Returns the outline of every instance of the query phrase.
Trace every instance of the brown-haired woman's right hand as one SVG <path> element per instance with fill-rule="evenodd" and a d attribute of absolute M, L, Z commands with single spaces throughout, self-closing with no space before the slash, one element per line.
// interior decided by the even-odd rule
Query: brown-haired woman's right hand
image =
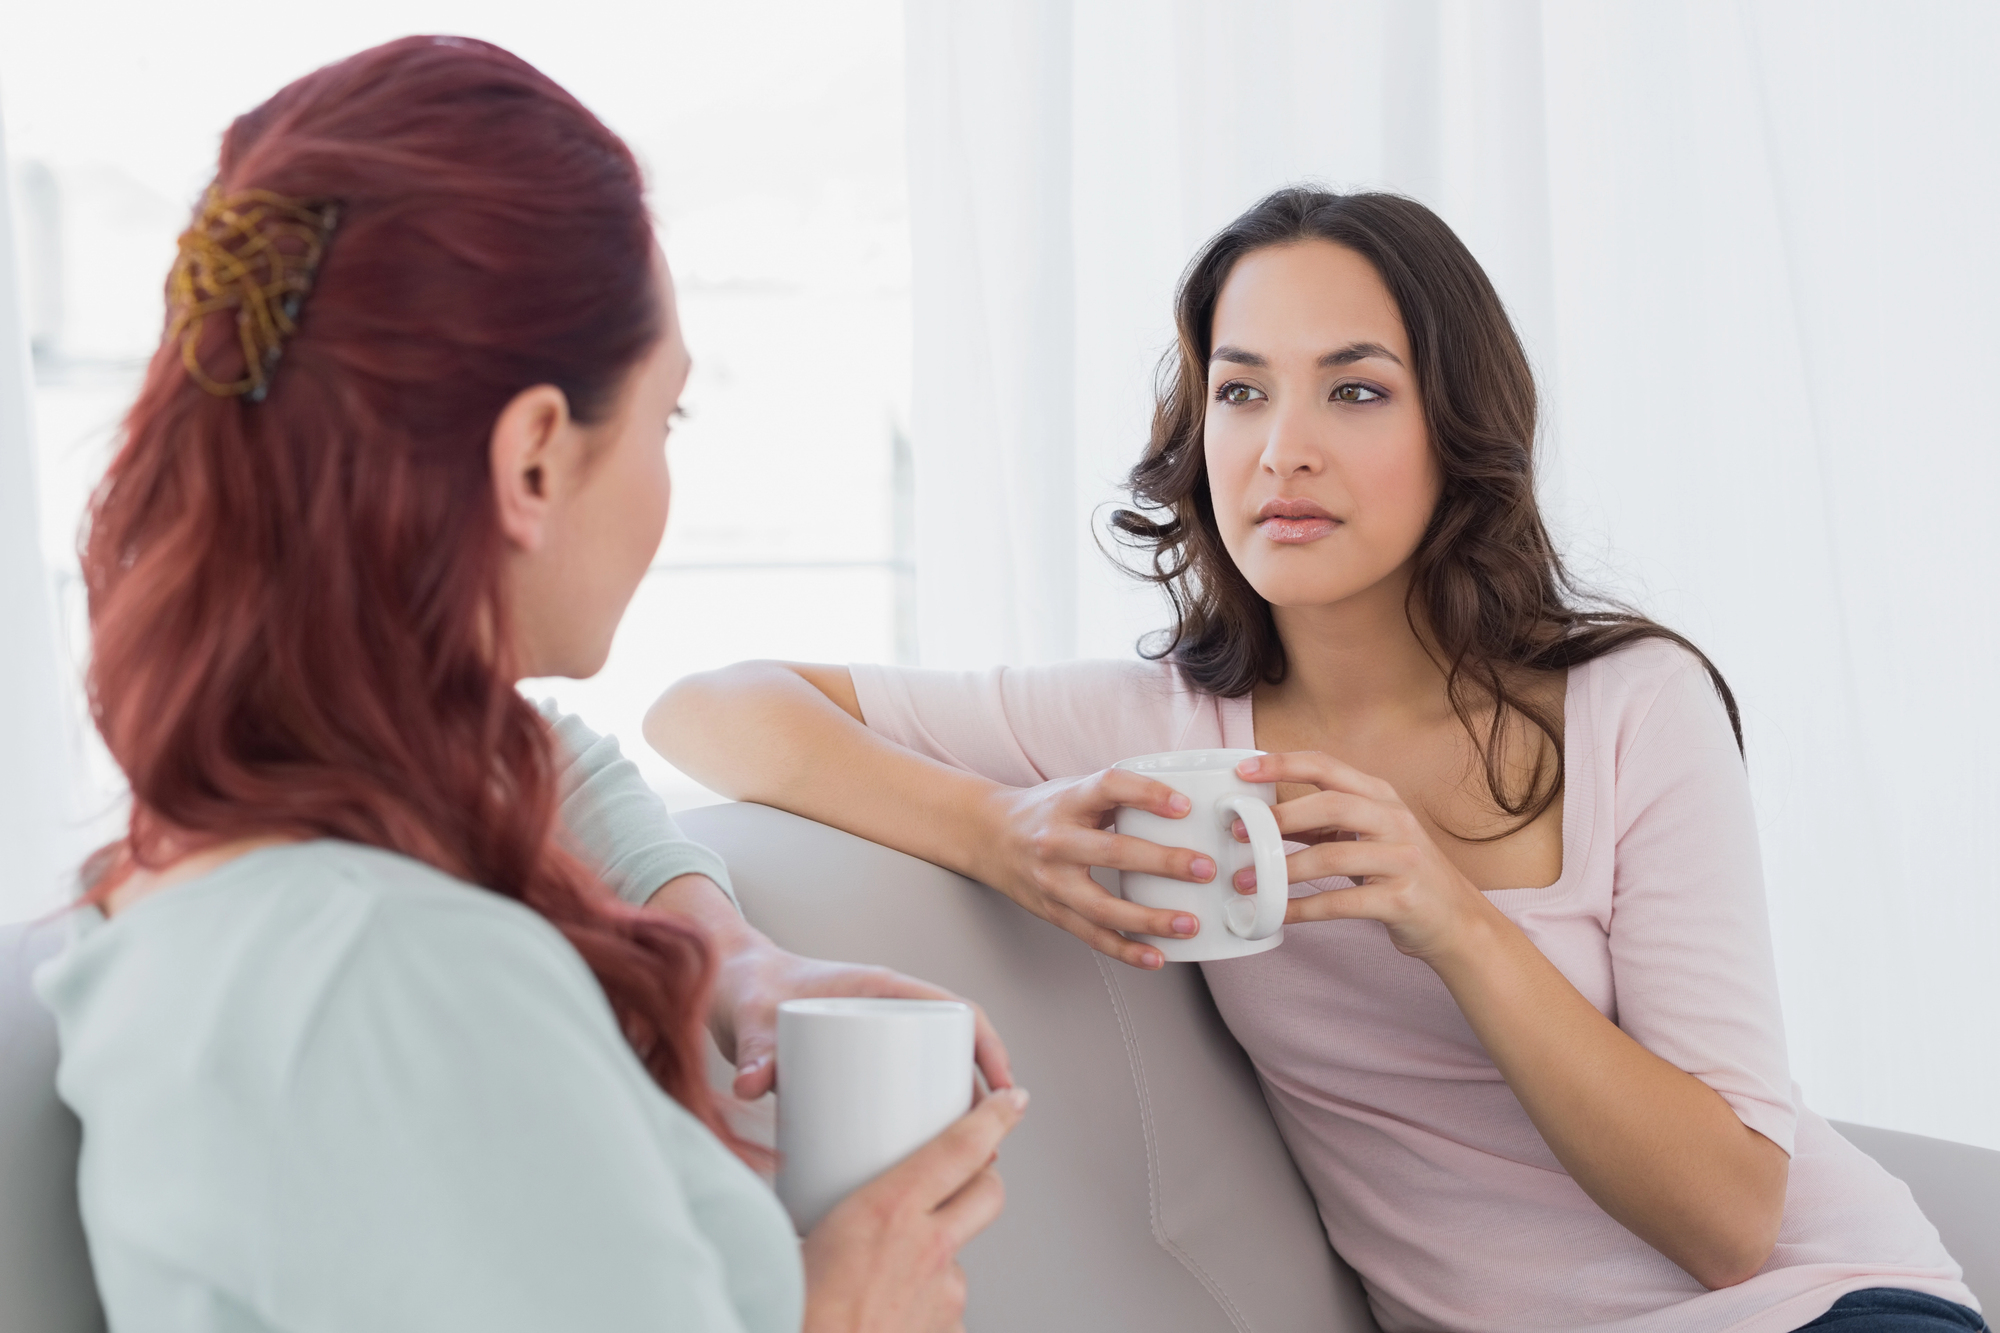
<path fill-rule="evenodd" d="M 807 1286 L 807 1309 L 802 1333 L 958 1333 L 967 1299 L 965 1277 L 955 1258 L 960 1248 L 1000 1215 L 1005 1193 L 993 1165 L 1001 1139 L 1020 1122 L 1029 1098 L 1023 1089 L 1009 1088 L 991 1094 L 936 1138 L 838 1204 L 806 1238 L 803 1249 Z"/>
<path fill-rule="evenodd" d="M 1083 777 L 1056 780 L 1029 788 L 998 788 L 988 798 L 981 822 L 986 832 L 979 876 L 1034 914 L 1074 934 L 1099 952 L 1139 968 L 1159 968 L 1165 962 L 1156 948 L 1125 938 L 1122 932 L 1183 939 L 1197 933 L 1200 921 L 1191 914 L 1144 907 L 1110 894 L 1089 875 L 1092 866 L 1131 871 L 1200 883 L 1212 881 L 1217 869 L 1208 857 L 1184 848 L 1171 848 L 1115 832 L 1110 826 L 1119 808 L 1139 809 L 1170 818 L 1182 818 L 1190 808 L 1187 798 L 1161 782 L 1115 767 Z"/>

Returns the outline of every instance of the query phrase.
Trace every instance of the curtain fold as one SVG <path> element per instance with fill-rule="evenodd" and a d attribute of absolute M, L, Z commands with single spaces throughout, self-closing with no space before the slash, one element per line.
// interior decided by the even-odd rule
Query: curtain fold
<path fill-rule="evenodd" d="M 2000 876 L 1985 846 L 2000 817 L 2000 697 L 1990 686 L 2000 639 L 1999 415 L 1987 386 L 2000 359 L 2000 79 L 2000 10 L 1969 0 L 1907 8 L 1834 0 L 1687 0 L 1642 6 L 1575 0 L 1041 0 L 1007 16 L 961 0 L 909 0 L 911 180 L 917 355 L 913 403 L 921 660 L 943 666 L 1126 655 L 1165 610 L 1098 551 L 1104 514 L 1145 440 L 1154 367 L 1171 342 L 1170 292 L 1200 241 L 1266 191 L 1294 181 L 1401 190 L 1437 208 L 1485 264 L 1527 342 L 1545 393 L 1541 493 L 1566 552 L 1584 577 L 1689 634 L 1715 657 L 1743 700 L 1795 1071 L 1816 1107 L 1841 1118 L 2000 1146 L 2000 1028 L 1989 980 L 2000 937 Z"/>
<path fill-rule="evenodd" d="M 911 202 L 913 267 L 930 278 L 913 290 L 913 374 L 928 390 L 912 400 L 912 433 L 919 455 L 915 497 L 915 543 L 920 553 L 974 545 L 999 557 L 962 563 L 948 579 L 919 579 L 917 621 L 921 661 L 1055 660 L 1073 654 L 1072 613 L 1076 575 L 1067 466 L 1072 449 L 1068 13 L 1065 0 L 1021 0 L 994 6 L 912 6 L 907 15 L 911 174 L 926 186 Z"/>
<path fill-rule="evenodd" d="M 0 923 L 51 909 L 63 899 L 79 853 L 71 729 L 62 683 L 49 580 L 42 556 L 29 346 L 4 123 L 0 123 Z"/>

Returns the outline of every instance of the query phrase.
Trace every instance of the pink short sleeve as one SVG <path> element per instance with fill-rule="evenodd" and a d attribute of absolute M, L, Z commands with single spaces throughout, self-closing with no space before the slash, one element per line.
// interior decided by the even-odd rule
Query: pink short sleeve
<path fill-rule="evenodd" d="M 1013 786 L 1029 786 L 1053 779 L 1096 772 L 1126 757 L 1174 749 L 1212 747 L 1222 745 L 1217 701 L 1186 688 L 1177 670 L 1166 664 L 1099 660 L 974 672 L 953 672 L 863 664 L 849 666 L 865 724 L 887 739 L 930 758 Z"/>
<path fill-rule="evenodd" d="M 1609 938 L 1618 1024 L 1647 1049 L 1714 1088 L 1749 1126 L 1791 1153 L 1796 1119 L 1763 885 L 1757 832 L 1746 771 L 1721 702 L 1700 662 L 1680 648 L 1660 642 L 1624 651 L 1604 665 L 1631 677 L 1613 724 L 1616 768 L 1615 873 Z"/>

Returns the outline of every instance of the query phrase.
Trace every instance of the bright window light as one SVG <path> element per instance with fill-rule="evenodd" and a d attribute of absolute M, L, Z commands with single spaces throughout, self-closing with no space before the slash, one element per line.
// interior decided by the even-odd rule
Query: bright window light
<path fill-rule="evenodd" d="M 10 10 L 0 48 L 0 88 L 17 193 L 35 368 L 44 541 L 73 666 L 82 663 L 87 637 L 74 547 L 79 517 L 160 330 L 163 281 L 191 205 L 212 173 L 219 136 L 231 119 L 306 71 L 391 38 L 424 31 L 470 35 L 500 43 L 562 82 L 630 142 L 646 167 L 695 365 L 670 452 L 676 490 L 668 535 L 599 678 L 528 683 L 620 740 L 674 806 L 714 799 L 654 756 L 637 736 L 640 714 L 666 684 L 687 673 L 758 655 L 835 661 L 908 659 L 914 639 L 908 533 L 909 254 L 903 136 L 903 38 L 900 0 L 722 6 L 673 0 L 649 4 L 383 3 L 269 9 L 250 24 L 191 24 L 174 8 L 120 0 Z M 107 829 L 116 825 L 116 770 L 97 753 Z"/>

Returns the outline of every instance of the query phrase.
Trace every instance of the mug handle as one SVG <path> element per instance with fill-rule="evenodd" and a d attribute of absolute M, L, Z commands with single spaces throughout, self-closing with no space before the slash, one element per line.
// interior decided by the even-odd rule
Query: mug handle
<path fill-rule="evenodd" d="M 1252 795 L 1235 795 L 1218 802 L 1220 809 L 1243 819 L 1254 858 L 1258 891 L 1253 899 L 1231 891 L 1232 899 L 1224 910 L 1227 927 L 1234 935 L 1254 941 L 1268 938 L 1283 926 L 1288 902 L 1288 874 L 1282 839 L 1270 807 Z"/>

